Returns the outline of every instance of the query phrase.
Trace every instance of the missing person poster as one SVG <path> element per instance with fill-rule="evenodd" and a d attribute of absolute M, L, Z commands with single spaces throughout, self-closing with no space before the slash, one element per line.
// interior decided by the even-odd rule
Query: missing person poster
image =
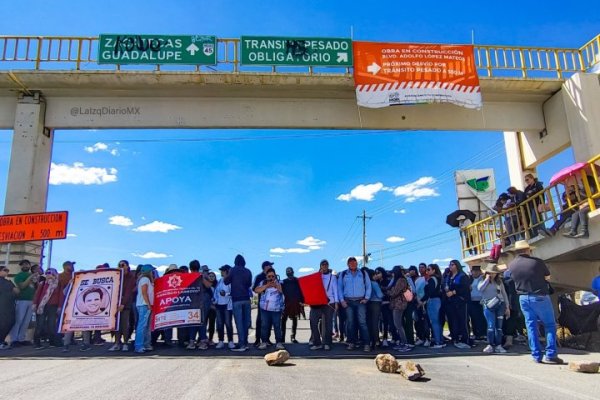
<path fill-rule="evenodd" d="M 72 331 L 113 330 L 118 330 L 118 306 L 120 302 L 122 283 L 121 269 L 103 269 L 99 270 L 76 272 L 66 294 L 59 325 L 61 333 Z"/>
<path fill-rule="evenodd" d="M 152 324 L 152 330 L 186 326 L 196 326 L 202 324 L 202 315 L 203 289 L 202 275 L 199 273 L 171 273 L 159 278 L 155 280 L 153 313 Z"/>

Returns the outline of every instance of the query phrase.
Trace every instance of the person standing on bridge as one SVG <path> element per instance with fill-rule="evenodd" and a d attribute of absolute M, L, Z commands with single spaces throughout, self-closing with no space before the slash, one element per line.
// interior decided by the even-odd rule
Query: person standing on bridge
<path fill-rule="evenodd" d="M 539 363 L 562 364 L 563 360 L 558 357 L 557 350 L 557 342 L 556 325 L 553 307 L 549 295 L 549 287 L 550 271 L 542 259 L 531 256 L 531 249 L 527 241 L 517 241 L 514 250 L 517 256 L 508 266 L 518 294 L 520 306 L 525 318 L 529 345 L 534 362 Z M 545 355 L 543 355 L 538 335 L 538 321 L 542 322 L 546 336 L 546 344 Z"/>
<path fill-rule="evenodd" d="M 349 257 L 347 263 L 348 269 L 340 273 L 338 280 L 338 292 L 340 303 L 346 314 L 346 330 L 348 342 L 347 350 L 354 350 L 357 342 L 356 332 L 360 329 L 360 336 L 363 343 L 365 352 L 371 352 L 370 340 L 367 322 L 367 315 L 366 305 L 371 295 L 371 285 L 370 280 L 366 272 L 358 270 L 358 263 L 355 257 Z"/>
<path fill-rule="evenodd" d="M 238 345 L 232 351 L 244 352 L 248 350 L 248 333 L 251 323 L 251 303 L 250 303 L 252 279 L 252 273 L 245 267 L 246 262 L 243 256 L 238 254 L 235 258 L 233 267 L 228 275 L 224 277 L 223 283 L 226 285 L 231 285 L 231 294 L 233 313 L 234 318 L 238 335 Z"/>

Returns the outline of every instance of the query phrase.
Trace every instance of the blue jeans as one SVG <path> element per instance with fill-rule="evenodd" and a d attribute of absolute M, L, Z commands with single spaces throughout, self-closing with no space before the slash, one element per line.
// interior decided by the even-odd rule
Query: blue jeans
<path fill-rule="evenodd" d="M 202 320 L 202 325 L 189 327 L 189 341 L 207 341 L 208 337 L 207 336 L 207 322 L 208 312 L 210 308 L 210 303 L 207 305 L 205 301 L 202 306 L 202 312 L 201 316 Z"/>
<path fill-rule="evenodd" d="M 487 322 L 487 338 L 489 345 L 494 346 L 498 346 L 502 344 L 502 340 L 503 334 L 502 328 L 504 316 L 505 307 L 504 303 L 499 303 L 501 304 L 491 311 L 487 306 L 483 305 L 483 311 L 485 318 Z"/>
<path fill-rule="evenodd" d="M 136 325 L 135 349 L 137 351 L 151 347 L 150 320 L 151 315 L 151 311 L 149 307 L 145 306 L 137 306 L 138 316 L 137 327 Z"/>
<path fill-rule="evenodd" d="M 440 319 L 441 298 L 430 298 L 426 304 L 427 314 L 431 325 L 433 337 L 435 344 L 441 345 L 443 344 L 442 331 L 442 327 Z"/>
<path fill-rule="evenodd" d="M 519 300 L 521 309 L 525 318 L 527 330 L 529 347 L 530 347 L 533 358 L 540 361 L 542 357 L 541 347 L 538 336 L 538 320 L 542 322 L 546 336 L 546 343 L 545 356 L 551 359 L 557 357 L 557 346 L 556 325 L 554 311 L 549 296 L 545 295 L 520 295 Z"/>
<path fill-rule="evenodd" d="M 245 300 L 243 301 L 237 301 L 233 302 L 233 314 L 235 322 L 238 335 L 238 346 L 248 346 L 248 331 L 251 324 L 251 309 L 250 300 Z"/>
<path fill-rule="evenodd" d="M 283 333 L 281 329 L 281 319 L 282 311 L 269 311 L 261 309 L 259 311 L 261 315 L 261 338 L 263 343 L 265 343 L 267 338 L 270 336 L 270 330 L 272 325 L 274 330 L 276 343 L 283 343 Z"/>
<path fill-rule="evenodd" d="M 366 315 L 366 304 L 362 304 L 356 300 L 347 300 L 346 317 L 348 343 L 355 344 L 357 341 L 356 335 L 357 329 L 357 322 L 361 339 L 364 345 L 368 345 L 370 343 L 370 339 Z"/>
<path fill-rule="evenodd" d="M 232 315 L 232 311 L 227 309 L 227 305 L 216 305 L 216 322 L 218 335 L 218 339 L 220 342 L 224 341 L 225 329 L 227 333 L 228 342 L 233 342 L 233 334 Z"/>

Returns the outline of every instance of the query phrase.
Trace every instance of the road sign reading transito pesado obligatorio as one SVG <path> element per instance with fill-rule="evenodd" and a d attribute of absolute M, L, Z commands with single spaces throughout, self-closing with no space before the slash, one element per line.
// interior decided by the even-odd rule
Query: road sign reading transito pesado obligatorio
<path fill-rule="evenodd" d="M 345 67 L 353 65 L 352 40 L 343 38 L 320 38 L 286 37 L 241 36 L 241 64 L 246 65 L 268 65 L 291 66 L 329 66 Z"/>

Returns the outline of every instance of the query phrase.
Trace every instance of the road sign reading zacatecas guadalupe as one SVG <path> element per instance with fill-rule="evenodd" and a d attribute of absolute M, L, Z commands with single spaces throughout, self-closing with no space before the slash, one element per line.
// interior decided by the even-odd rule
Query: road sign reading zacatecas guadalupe
<path fill-rule="evenodd" d="M 213 65 L 217 64 L 216 47 L 216 37 L 201 35 L 147 35 L 125 34 L 102 34 L 99 39 L 98 54 L 98 64 L 177 64 L 200 65 Z"/>

